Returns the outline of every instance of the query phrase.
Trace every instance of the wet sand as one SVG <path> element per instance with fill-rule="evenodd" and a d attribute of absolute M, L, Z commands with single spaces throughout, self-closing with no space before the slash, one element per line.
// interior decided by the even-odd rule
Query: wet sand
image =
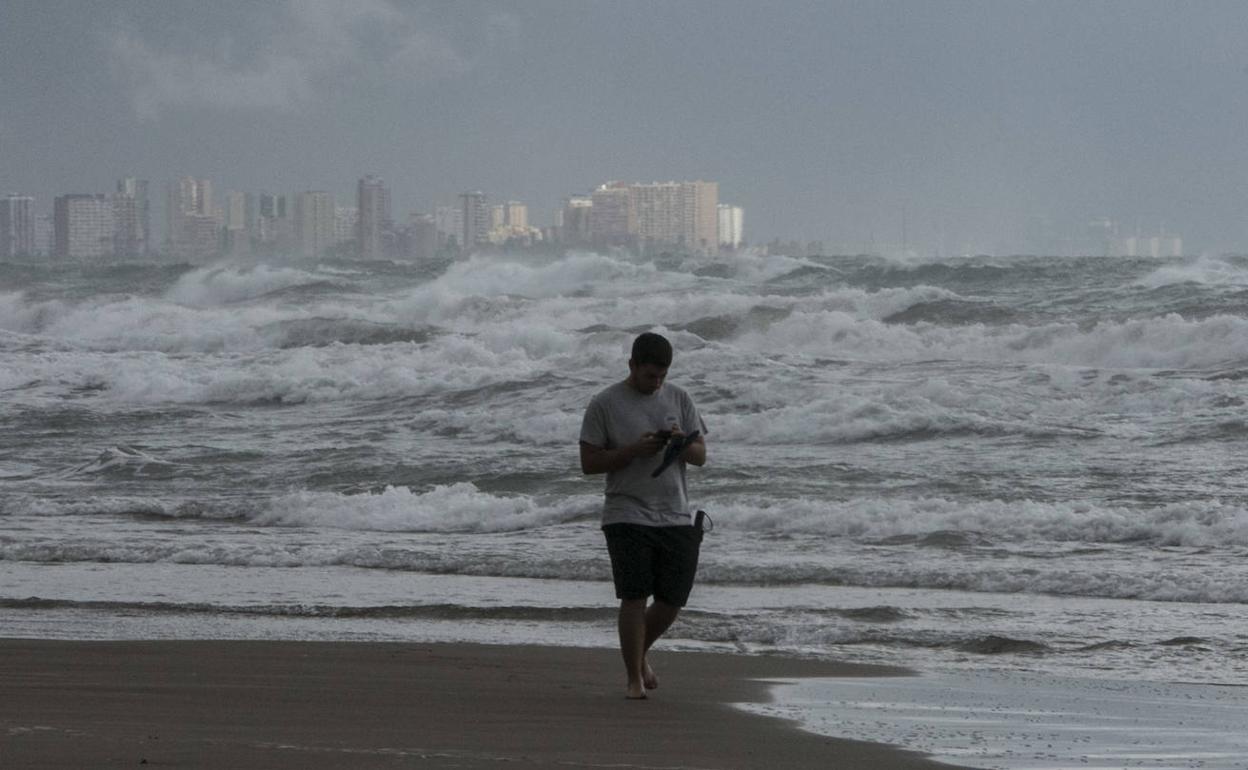
<path fill-rule="evenodd" d="M 895 670 L 825 662 L 707 653 L 654 652 L 652 658 L 662 686 L 646 701 L 625 701 L 621 664 L 616 650 L 455 644 L 337 643 L 268 641 L 60 641 L 0 639 L 0 768 L 149 767 L 365 768 L 418 766 L 437 768 L 559 767 L 718 768 L 833 768 L 927 770 L 950 767 L 888 746 L 816 736 L 783 721 L 746 713 L 727 704 L 769 701 L 766 679 L 897 674 Z"/>

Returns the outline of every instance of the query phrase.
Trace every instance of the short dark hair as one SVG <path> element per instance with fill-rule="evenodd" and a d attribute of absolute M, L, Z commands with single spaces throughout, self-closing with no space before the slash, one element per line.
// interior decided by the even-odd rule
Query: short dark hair
<path fill-rule="evenodd" d="M 673 350 L 669 341 L 659 334 L 648 332 L 639 335 L 633 342 L 631 353 L 631 361 L 638 366 L 649 364 L 665 368 L 670 367 L 673 355 Z"/>

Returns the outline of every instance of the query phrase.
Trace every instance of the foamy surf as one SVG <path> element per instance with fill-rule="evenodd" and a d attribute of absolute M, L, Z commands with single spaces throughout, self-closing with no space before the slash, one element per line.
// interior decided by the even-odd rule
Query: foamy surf
<path fill-rule="evenodd" d="M 666 333 L 678 351 L 670 379 L 691 391 L 707 418 L 710 464 L 690 472 L 693 503 L 714 516 L 694 599 L 674 642 L 695 647 L 838 657 L 948 671 L 968 668 L 1210 682 L 1248 681 L 1242 607 L 1248 600 L 1248 487 L 1241 478 L 1248 367 L 1241 259 L 1175 260 L 783 258 L 746 254 L 724 259 L 576 254 L 538 258 L 504 255 L 439 266 L 341 262 L 6 271 L 0 299 L 0 479 L 0 617 L 9 633 L 100 637 L 216 635 L 289 638 L 518 639 L 613 644 L 601 610 L 613 602 L 596 514 L 602 481 L 580 475 L 575 440 L 587 398 L 624 375 L 629 340 L 643 328 Z"/>

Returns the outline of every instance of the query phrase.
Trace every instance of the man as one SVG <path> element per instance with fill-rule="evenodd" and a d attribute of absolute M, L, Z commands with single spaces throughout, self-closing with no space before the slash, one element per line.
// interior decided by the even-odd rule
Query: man
<path fill-rule="evenodd" d="M 693 401 L 684 390 L 665 381 L 673 355 L 669 341 L 656 333 L 643 333 L 633 341 L 628 378 L 599 392 L 591 401 L 585 414 L 580 435 L 580 461 L 584 474 L 607 474 L 602 523 L 611 561 L 617 598 L 621 600 L 618 619 L 619 640 L 627 674 L 627 698 L 644 700 L 647 690 L 658 687 L 658 677 L 646 661 L 646 652 L 671 625 L 686 602 L 694 581 L 702 532 L 691 518 L 686 486 L 686 464 L 702 466 L 706 461 L 705 426 Z M 681 442 L 695 431 L 699 432 L 671 467 L 654 476 L 663 459 L 660 451 L 670 442 Z M 651 594 L 655 602 L 646 607 Z"/>

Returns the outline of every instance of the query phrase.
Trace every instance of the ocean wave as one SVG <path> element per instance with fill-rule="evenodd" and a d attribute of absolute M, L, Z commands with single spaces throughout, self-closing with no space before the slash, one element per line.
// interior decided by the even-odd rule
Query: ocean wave
<path fill-rule="evenodd" d="M 232 304 L 267 296 L 281 297 L 283 292 L 302 287 L 318 292 L 340 288 L 333 277 L 294 268 L 259 265 L 249 267 L 223 265 L 201 268 L 183 275 L 165 293 L 165 299 L 177 304 L 192 307 L 211 307 Z"/>
<path fill-rule="evenodd" d="M 13 516 L 125 516 L 175 518 L 201 518 L 215 520 L 242 519 L 252 509 L 250 505 L 220 501 L 210 506 L 197 501 L 175 500 L 146 496 L 127 497 L 100 495 L 85 499 L 64 500 L 37 496 L 15 495 L 0 500 L 0 515 Z M 116 468 L 126 469 L 133 461 L 123 459 L 116 463 L 109 461 L 115 455 L 106 449 L 97 460 L 82 466 L 87 472 L 106 471 Z M 74 475 L 79 469 L 69 469 L 64 475 Z"/>
<path fill-rule="evenodd" d="M 104 450 L 92 461 L 75 468 L 64 475 L 69 476 L 86 475 L 137 476 L 161 477 L 170 475 L 175 464 L 128 445 L 117 445 Z"/>
<path fill-rule="evenodd" d="M 512 621 L 572 623 L 581 622 L 600 623 L 614 618 L 617 610 L 607 607 L 576 607 L 505 605 L 475 606 L 443 603 L 437 604 L 350 606 L 323 604 L 247 604 L 225 605 L 206 602 L 168 602 L 68 600 L 36 597 L 18 598 L 0 597 L 0 609 L 35 611 L 78 610 L 118 613 L 239 615 L 294 618 L 373 619 L 452 621 Z"/>
<path fill-rule="evenodd" d="M 1037 406 L 1001 396 L 967 391 L 944 379 L 933 378 L 922 384 L 881 387 L 869 395 L 845 392 L 814 396 L 799 404 L 773 404 L 747 400 L 732 412 L 722 408 L 714 417 L 716 440 L 751 445 L 838 444 L 893 441 L 897 442 L 929 440 L 933 438 L 960 436 L 1023 436 L 1031 438 L 1061 437 L 1078 440 L 1102 436 L 1102 431 L 1095 423 L 1069 424 L 1070 411 L 1053 415 L 1028 410 Z"/>
<path fill-rule="evenodd" d="M 1090 547 L 1095 555 L 1099 546 L 1166 547 L 1231 549 L 1248 547 L 1248 509 L 1239 503 L 1208 500 L 1151 505 L 1116 505 L 1091 502 L 870 496 L 842 500 L 807 497 L 790 497 L 734 494 L 721 500 L 710 496 L 694 503 L 709 510 L 722 528 L 753 536 L 771 534 L 844 538 L 881 547 L 976 549 L 1023 543 L 1047 543 Z M 299 489 L 242 504 L 223 500 L 211 505 L 152 497 L 100 497 L 78 500 L 57 500 L 34 496 L 10 496 L 0 503 L 0 511 L 8 515 L 154 515 L 175 518 L 240 519 L 257 526 L 298 526 L 388 532 L 517 532 L 593 519 L 601 507 L 598 493 L 549 497 L 484 491 L 469 481 L 418 489 L 392 485 L 375 492 L 347 493 Z M 87 474 L 163 461 L 139 453 L 109 451 L 84 467 Z"/>
<path fill-rule="evenodd" d="M 1135 285 L 1153 289 L 1169 286 L 1187 284 L 1199 284 L 1220 287 L 1241 287 L 1248 286 L 1248 266 L 1212 257 L 1204 256 L 1194 260 L 1165 264 L 1148 274 L 1137 279 Z"/>
<path fill-rule="evenodd" d="M 260 335 L 270 341 L 274 348 L 285 349 L 308 347 L 322 347 L 334 344 L 363 345 L 387 345 L 395 343 L 424 343 L 429 341 L 437 331 L 432 329 L 415 329 L 402 326 L 352 318 L 309 317 L 276 321 L 259 330 Z"/>
<path fill-rule="evenodd" d="M 1089 328 L 1070 322 L 1027 324 L 947 326 L 925 323 L 906 325 L 890 324 L 839 310 L 797 311 L 763 329 L 751 330 L 734 341 L 743 348 L 772 355 L 780 353 L 886 362 L 947 360 L 1026 363 L 1128 369 L 1195 369 L 1214 368 L 1248 360 L 1248 319 L 1223 314 L 1193 321 L 1176 314 L 1152 318 L 1100 322 Z"/>
<path fill-rule="evenodd" d="M 956 299 L 943 299 L 929 302 L 920 302 L 883 318 L 884 323 L 904 325 L 926 322 L 941 325 L 958 326 L 974 324 L 1001 325 L 1019 320 L 1019 313 L 1013 309 L 991 302 Z"/>
<path fill-rule="evenodd" d="M 989 500 L 857 498 L 843 501 L 823 501 L 806 498 L 784 500 L 736 497 L 719 503 L 707 500 L 708 511 L 713 504 L 717 522 L 749 532 L 777 532 L 842 537 L 881 543 L 891 540 L 903 545 L 907 538 L 929 538 L 940 532 L 937 544 L 946 547 L 959 532 L 972 544 L 1030 542 L 1114 544 L 1189 547 L 1248 547 L 1248 507 L 1214 500 L 1143 507 L 1100 505 L 1094 503 Z"/>
<path fill-rule="evenodd" d="M 393 398 L 476 389 L 493 383 L 530 380 L 548 365 L 531 357 L 528 348 L 543 350 L 574 344 L 557 335 L 522 329 L 488 338 L 449 337 L 429 346 L 414 342 L 370 345 L 332 345 L 294 348 L 255 354 L 172 356 L 150 351 L 107 353 L 96 351 L 63 352 L 55 351 L 25 356 L 12 370 L 13 387 L 38 382 L 45 391 L 73 393 L 89 390 L 105 400 L 131 404 L 296 403 Z"/>
<path fill-rule="evenodd" d="M 467 481 L 415 491 L 406 487 L 388 486 L 377 492 L 344 493 L 304 489 L 283 493 L 262 501 L 204 504 L 194 501 L 174 501 L 151 498 L 104 497 L 67 501 L 25 496 L 12 498 L 0 505 L 0 514 L 21 516 L 53 516 L 130 515 L 219 520 L 239 520 L 254 526 L 327 528 L 364 531 L 426 533 L 492 533 L 522 531 L 577 521 L 597 514 L 602 501 L 598 495 L 574 496 L 545 501 L 528 495 L 488 493 Z M 144 454 L 113 448 L 73 473 L 102 473 L 116 468 L 145 467 L 148 461 L 165 464 Z"/>
<path fill-rule="evenodd" d="M 1200 573 L 1182 565 L 1154 569 L 1106 569 L 1101 563 L 1056 559 L 1026 567 L 1002 566 L 1004 559 L 910 559 L 831 564 L 794 558 L 774 564 L 739 563 L 723 559 L 708 545 L 699 568 L 700 585 L 760 585 L 772 587 L 815 585 L 839 587 L 936 589 L 977 593 L 1070 596 L 1169 602 L 1248 604 L 1248 576 Z M 505 552 L 491 553 L 478 548 L 423 548 L 374 545 L 348 545 L 254 542 L 225 545 L 219 542 L 99 542 L 48 540 L 29 542 L 0 542 L 0 560 L 12 562 L 67 563 L 187 564 L 234 567 L 293 568 L 341 566 L 386 571 L 446 575 L 600 582 L 609 581 L 610 570 L 606 555 L 597 549 L 562 553 L 526 548 L 523 553 Z M 906 620 L 888 610 L 870 610 L 858 616 L 840 614 L 843 619 L 878 626 Z"/>
<path fill-rule="evenodd" d="M 931 287 L 869 291 L 842 289 L 799 298 L 721 294 L 649 294 L 623 303 L 562 298 L 542 302 L 485 296 L 408 296 L 363 307 L 322 300 L 292 308 L 274 304 L 194 308 L 148 297 L 99 298 L 75 304 L 59 300 L 29 301 L 20 294 L 0 295 L 0 330 L 23 336 L 26 349 L 37 335 L 50 351 L 254 354 L 311 346 L 376 346 L 437 343 L 444 365 L 457 363 L 455 347 L 483 347 L 498 355 L 520 350 L 540 365 L 564 365 L 563 357 L 592 358 L 595 330 L 614 329 L 621 340 L 637 328 L 663 328 L 688 334 L 680 349 L 687 351 L 708 339 L 740 352 L 770 357 L 799 356 L 890 363 L 941 360 L 1137 369 L 1212 369 L 1248 361 L 1248 319 L 1223 313 L 1193 319 L 1177 314 L 1094 323 L 1056 322 L 1031 324 L 1009 321 L 1012 312 Z"/>
<path fill-rule="evenodd" d="M 282 495 L 270 501 L 266 508 L 251 518 L 252 523 L 262 525 L 331 527 L 347 529 L 406 532 L 503 532 L 529 529 L 576 520 L 594 511 L 595 505 L 587 498 L 574 498 L 543 504 L 531 497 L 519 495 L 495 495 L 480 491 L 473 483 L 461 482 L 416 493 L 405 487 L 387 487 L 379 493 L 344 494 L 331 492 L 299 491 Z"/>

